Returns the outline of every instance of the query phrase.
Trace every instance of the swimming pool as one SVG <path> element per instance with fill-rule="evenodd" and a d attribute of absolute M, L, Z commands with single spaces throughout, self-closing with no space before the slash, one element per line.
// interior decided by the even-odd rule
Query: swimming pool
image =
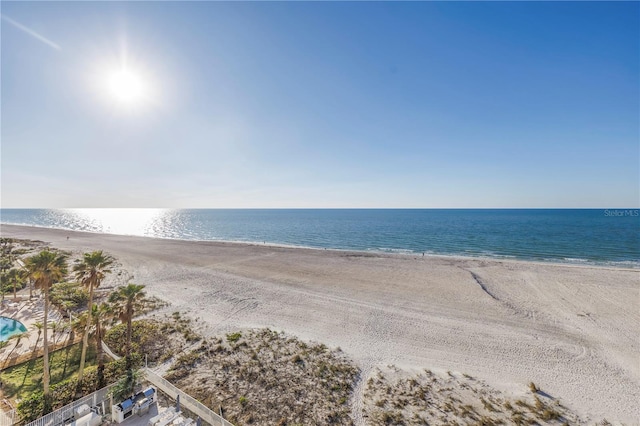
<path fill-rule="evenodd" d="M 0 342 L 8 340 L 11 336 L 23 333 L 27 331 L 27 328 L 20 322 L 16 320 L 6 317 L 0 316 Z"/>

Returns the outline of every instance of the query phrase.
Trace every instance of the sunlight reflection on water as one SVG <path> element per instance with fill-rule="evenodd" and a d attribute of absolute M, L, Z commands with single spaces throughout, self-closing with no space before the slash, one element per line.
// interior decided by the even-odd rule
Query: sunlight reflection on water
<path fill-rule="evenodd" d="M 141 209 L 94 208 L 92 209 L 66 209 L 62 212 L 64 217 L 59 219 L 68 223 L 60 224 L 73 229 L 78 229 L 97 232 L 126 235 L 151 236 L 156 235 L 164 228 L 167 221 L 171 221 L 171 217 L 175 214 L 173 209 Z M 56 211 L 56 215 L 60 215 L 61 211 Z"/>
<path fill-rule="evenodd" d="M 115 209 L 0 209 L 0 222 L 12 224 L 104 233 L 203 241 L 232 241 L 264 244 L 266 242 L 285 245 L 394 253 L 419 253 L 506 258 L 579 264 L 591 263 L 640 268 L 637 232 L 639 218 L 634 215 L 612 218 L 600 209 L 466 210 L 436 210 L 282 209 Z"/>

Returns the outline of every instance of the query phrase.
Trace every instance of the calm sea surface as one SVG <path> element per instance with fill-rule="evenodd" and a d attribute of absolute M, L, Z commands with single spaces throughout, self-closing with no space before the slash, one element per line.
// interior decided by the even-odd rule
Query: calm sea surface
<path fill-rule="evenodd" d="M 6 223 L 96 232 L 191 240 L 217 240 L 267 243 L 309 247 L 351 250 L 495 257 L 575 263 L 608 264 L 640 268 L 640 217 L 637 209 L 591 209 L 569 210 L 492 209 L 486 210 L 450 209 L 281 209 L 192 209 L 181 210 L 165 209 L 1 209 L 0 222 Z"/>

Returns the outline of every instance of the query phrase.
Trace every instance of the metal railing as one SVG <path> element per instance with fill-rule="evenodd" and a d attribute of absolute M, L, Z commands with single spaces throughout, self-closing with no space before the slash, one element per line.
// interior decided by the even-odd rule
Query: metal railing
<path fill-rule="evenodd" d="M 195 399 L 178 388 L 162 377 L 145 367 L 144 372 L 146 379 L 172 398 L 176 399 L 179 394 L 180 398 L 180 403 L 185 406 L 188 410 L 199 416 L 201 420 L 212 426 L 235 426 Z"/>
<path fill-rule="evenodd" d="M 101 346 L 104 352 L 113 359 L 115 360 L 119 360 L 121 357 L 115 354 L 104 341 L 100 340 Z"/>
<path fill-rule="evenodd" d="M 201 420 L 212 426 L 235 426 L 222 417 L 156 373 L 145 367 L 143 370 L 146 380 L 150 382 L 170 397 L 176 399 L 179 394 L 181 404 L 190 411 L 199 416 Z M 82 405 L 86 404 L 92 407 L 96 406 L 109 399 L 109 392 L 116 382 L 89 395 L 79 399 L 32 422 L 24 426 L 59 426 L 70 422 L 74 415 L 75 410 Z M 115 359 L 119 359 L 103 341 L 101 343 L 106 352 Z M 6 424 L 5 420 L 0 416 L 0 426 L 12 426 L 15 422 L 15 410 L 11 423 Z M 106 411 L 111 412 L 110 405 Z"/>
<path fill-rule="evenodd" d="M 70 422 L 74 416 L 74 413 L 77 408 L 85 404 L 91 407 L 97 406 L 103 402 L 109 400 L 109 393 L 111 389 L 115 384 L 111 384 L 91 394 L 77 400 L 34 421 L 24 426 L 59 426 Z M 108 407 L 109 412 L 112 407 Z"/>

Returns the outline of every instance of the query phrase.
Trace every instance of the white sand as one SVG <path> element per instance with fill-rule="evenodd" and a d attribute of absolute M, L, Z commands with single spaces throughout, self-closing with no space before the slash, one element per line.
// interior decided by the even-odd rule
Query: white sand
<path fill-rule="evenodd" d="M 493 260 L 379 255 L 221 243 L 179 241 L 85 233 L 2 225 L 2 236 L 47 241 L 60 248 L 77 251 L 103 249 L 115 256 L 135 277 L 134 282 L 146 285 L 149 293 L 171 302 L 170 311 L 186 311 L 206 322 L 210 335 L 242 327 L 270 327 L 333 346 L 339 346 L 368 373 L 374 366 L 392 364 L 408 369 L 424 367 L 464 372 L 481 378 L 499 389 L 518 392 L 531 381 L 575 411 L 594 421 L 604 419 L 640 424 L 640 271 L 634 270 Z"/>

